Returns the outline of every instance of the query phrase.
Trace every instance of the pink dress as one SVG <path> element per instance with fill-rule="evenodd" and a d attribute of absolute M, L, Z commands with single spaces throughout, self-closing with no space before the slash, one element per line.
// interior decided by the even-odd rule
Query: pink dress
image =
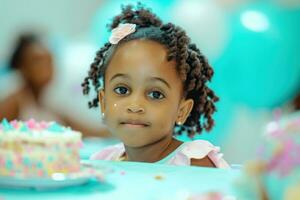
<path fill-rule="evenodd" d="M 223 154 L 219 153 L 220 151 L 220 147 L 214 146 L 209 142 L 205 140 L 194 140 L 196 141 L 186 142 L 182 144 L 175 150 L 167 156 L 161 160 L 155 163 L 186 166 L 191 165 L 191 159 L 200 159 L 204 158 L 208 156 L 210 160 L 214 163 L 217 168 L 223 168 L 227 169 L 230 168 L 229 164 L 222 158 Z M 90 158 L 92 160 L 109 160 L 116 161 L 121 160 L 121 156 L 125 153 L 125 148 L 122 142 L 118 144 L 114 145 L 105 148 L 93 154 Z"/>

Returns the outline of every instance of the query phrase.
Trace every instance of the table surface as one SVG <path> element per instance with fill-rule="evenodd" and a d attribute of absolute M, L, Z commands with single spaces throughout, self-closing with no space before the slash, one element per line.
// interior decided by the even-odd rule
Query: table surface
<path fill-rule="evenodd" d="M 105 169 L 106 172 L 104 181 L 100 182 L 92 180 L 83 185 L 62 188 L 54 190 L 15 189 L 11 188 L 0 188 L 0 199 L 7 200 L 27 199 L 34 200 L 46 200 L 50 199 L 63 200 L 70 199 L 74 200 L 79 199 L 102 200 L 111 199 L 115 200 L 120 199 L 169 199 L 183 199 L 189 195 L 193 195 L 208 191 L 219 191 L 230 196 L 234 195 L 233 184 L 240 174 L 240 170 L 230 170 L 196 167 L 175 166 L 158 164 L 127 162 L 99 161 L 88 161 L 96 169 Z"/>

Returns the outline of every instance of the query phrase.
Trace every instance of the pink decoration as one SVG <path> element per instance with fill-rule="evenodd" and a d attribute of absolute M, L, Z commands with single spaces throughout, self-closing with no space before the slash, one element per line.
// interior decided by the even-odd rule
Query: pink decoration
<path fill-rule="evenodd" d="M 23 171 L 24 169 L 24 175 L 27 177 L 29 174 L 29 168 L 28 167 L 24 167 Z"/>
<path fill-rule="evenodd" d="M 273 113 L 274 118 L 276 122 L 280 122 L 279 121 L 281 117 L 282 113 L 281 109 L 275 109 Z"/>
<path fill-rule="evenodd" d="M 222 194 L 218 192 L 207 192 L 209 193 L 198 194 L 194 194 L 192 195 L 187 199 L 192 200 L 221 200 L 225 199 L 223 195 L 224 194 Z"/>
<path fill-rule="evenodd" d="M 23 159 L 22 158 L 21 154 L 17 154 L 16 157 L 16 161 L 15 161 L 17 165 L 22 164 Z"/>
<path fill-rule="evenodd" d="M 300 145 L 296 143 L 295 144 L 295 140 L 289 139 L 282 142 L 283 146 L 283 150 L 272 158 L 268 164 L 267 169 L 271 171 L 274 170 L 278 170 L 279 174 L 282 176 L 286 176 L 295 168 L 300 166 L 300 156 L 299 158 L 300 152 Z"/>
<path fill-rule="evenodd" d="M 42 170 L 38 170 L 37 174 L 38 174 L 39 177 L 42 177 L 44 174 Z"/>
<path fill-rule="evenodd" d="M 92 175 L 93 174 L 97 171 L 95 169 L 91 168 L 90 167 L 89 171 Z"/>
<path fill-rule="evenodd" d="M 30 120 L 26 122 L 27 125 L 29 129 L 34 129 L 38 127 L 38 125 L 34 119 L 30 119 Z"/>
<path fill-rule="evenodd" d="M 0 159 L 0 166 L 4 166 L 5 164 L 5 158 L 4 160 L 1 156 Z"/>
<path fill-rule="evenodd" d="M 130 34 L 134 32 L 135 32 L 136 24 L 124 23 L 125 24 L 121 24 L 117 27 L 112 30 L 112 33 L 109 39 L 109 42 L 112 44 L 116 44 L 125 37 Z"/>
<path fill-rule="evenodd" d="M 40 129 L 46 129 L 50 126 L 49 125 L 47 122 L 43 121 L 39 124 Z"/>
<path fill-rule="evenodd" d="M 28 146 L 26 150 L 27 150 L 27 153 L 31 153 L 33 150 L 34 149 L 30 146 Z"/>
<path fill-rule="evenodd" d="M 16 129 L 19 128 L 19 124 L 17 120 L 14 120 L 9 123 Z"/>
<path fill-rule="evenodd" d="M 121 171 L 120 173 L 121 175 L 125 175 L 127 173 L 125 171 Z"/>
<path fill-rule="evenodd" d="M 81 141 L 79 142 L 77 143 L 79 144 L 77 144 L 79 148 L 82 148 L 83 146 L 83 142 Z"/>

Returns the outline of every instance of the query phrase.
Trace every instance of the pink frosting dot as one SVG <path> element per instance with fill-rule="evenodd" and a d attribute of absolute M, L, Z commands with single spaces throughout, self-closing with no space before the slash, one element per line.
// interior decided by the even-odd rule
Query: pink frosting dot
<path fill-rule="evenodd" d="M 83 142 L 81 141 L 79 142 L 77 143 L 79 144 L 77 144 L 79 148 L 82 148 L 83 146 Z"/>
<path fill-rule="evenodd" d="M 29 168 L 28 167 L 24 167 L 23 171 L 24 169 L 24 175 L 27 176 L 29 175 Z"/>
<path fill-rule="evenodd" d="M 16 129 L 19 127 L 19 124 L 17 120 L 14 120 L 9 123 Z"/>
<path fill-rule="evenodd" d="M 49 125 L 47 122 L 43 121 L 39 124 L 41 129 L 47 129 Z"/>
<path fill-rule="evenodd" d="M 29 129 L 34 129 L 38 127 L 38 126 L 37 122 L 33 119 L 29 119 L 31 120 L 27 121 L 27 123 L 26 123 Z"/>
<path fill-rule="evenodd" d="M 15 160 L 16 164 L 22 164 L 23 159 L 21 155 L 19 154 L 17 154 L 16 158 L 16 162 Z"/>
<path fill-rule="evenodd" d="M 33 151 L 33 147 L 27 147 L 26 151 L 27 149 L 27 153 L 31 153 Z"/>
<path fill-rule="evenodd" d="M 0 166 L 4 166 L 5 165 L 5 161 L 1 156 L 0 158 Z"/>
<path fill-rule="evenodd" d="M 42 177 L 44 174 L 42 170 L 38 170 L 37 174 L 38 174 L 39 177 Z"/>

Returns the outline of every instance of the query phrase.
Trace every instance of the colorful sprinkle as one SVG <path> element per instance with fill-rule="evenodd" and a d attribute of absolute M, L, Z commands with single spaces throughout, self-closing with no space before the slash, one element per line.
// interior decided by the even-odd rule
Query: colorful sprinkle
<path fill-rule="evenodd" d="M 30 119 L 30 120 L 26 122 L 27 125 L 29 129 L 34 129 L 38 127 L 37 124 L 37 123 L 34 119 Z"/>
<path fill-rule="evenodd" d="M 19 127 L 19 124 L 17 120 L 14 120 L 9 123 L 16 129 L 20 128 Z"/>
<path fill-rule="evenodd" d="M 121 175 L 125 175 L 127 173 L 125 171 L 121 171 L 120 173 Z"/>
<path fill-rule="evenodd" d="M 47 122 L 43 121 L 39 124 L 39 125 L 41 129 L 47 129 L 49 125 Z"/>
<path fill-rule="evenodd" d="M 163 180 L 164 178 L 164 177 L 160 175 L 156 175 L 154 178 L 157 180 Z"/>
<path fill-rule="evenodd" d="M 55 122 L 53 122 L 48 128 L 47 130 L 55 132 L 63 132 L 64 131 L 63 127 L 62 127 L 58 124 Z"/>
<path fill-rule="evenodd" d="M 8 169 L 12 169 L 13 164 L 11 160 L 7 160 L 6 163 L 6 168 Z"/>
<path fill-rule="evenodd" d="M 13 129 L 12 125 L 8 122 L 6 118 L 4 118 L 1 123 L 4 130 L 7 131 L 12 130 Z"/>
<path fill-rule="evenodd" d="M 30 165 L 30 161 L 27 157 L 22 159 L 24 160 L 23 161 L 24 165 L 29 166 Z"/>
<path fill-rule="evenodd" d="M 20 129 L 18 129 L 22 132 L 28 132 L 29 130 L 29 129 L 26 124 L 22 124 Z"/>
<path fill-rule="evenodd" d="M 38 162 L 37 164 L 37 168 L 43 168 L 43 166 L 42 162 Z"/>

